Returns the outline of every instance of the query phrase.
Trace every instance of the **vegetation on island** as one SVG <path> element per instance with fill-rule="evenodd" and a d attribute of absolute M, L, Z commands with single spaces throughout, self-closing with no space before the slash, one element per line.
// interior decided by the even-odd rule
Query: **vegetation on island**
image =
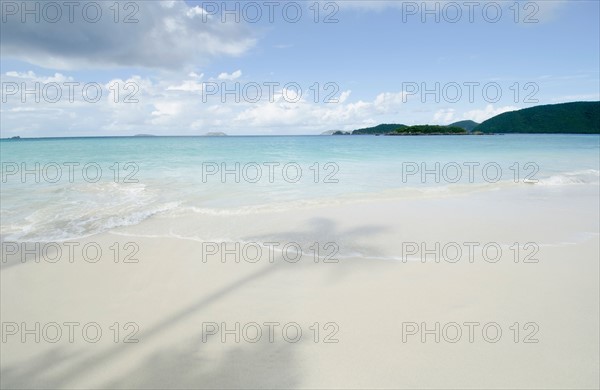
<path fill-rule="evenodd" d="M 537 106 L 516 111 L 508 112 L 495 116 L 479 125 L 475 129 L 483 133 L 558 133 L 581 134 L 600 134 L 600 102 L 575 102 L 569 103 Z"/>
<path fill-rule="evenodd" d="M 513 133 L 543 133 L 566 134 L 600 134 L 600 102 L 577 102 L 538 106 L 500 114 L 479 124 L 471 120 L 466 120 L 453 123 L 447 126 L 420 125 L 414 126 L 409 126 L 401 124 L 382 124 L 377 126 L 349 131 L 334 130 L 328 134 L 335 135 L 441 135 L 464 134 L 475 135 Z"/>
<path fill-rule="evenodd" d="M 396 130 L 408 126 L 401 124 L 380 124 L 380 125 L 373 127 L 358 129 L 351 132 L 352 135 L 361 135 L 368 134 L 372 135 L 379 134 L 387 134 Z"/>
<path fill-rule="evenodd" d="M 415 125 L 417 126 L 412 126 L 400 128 L 394 131 L 387 134 L 391 136 L 402 135 L 461 135 L 468 134 L 467 130 L 459 127 L 453 126 L 424 125 Z"/>

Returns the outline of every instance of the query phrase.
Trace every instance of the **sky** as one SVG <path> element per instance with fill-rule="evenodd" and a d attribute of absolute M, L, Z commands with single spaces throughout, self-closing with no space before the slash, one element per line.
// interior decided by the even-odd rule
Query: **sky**
<path fill-rule="evenodd" d="M 11 1 L 1 0 L 0 59 L 2 98 L 0 113 L 0 137 L 43 137 L 60 136 L 201 135 L 211 132 L 224 132 L 230 135 L 274 135 L 317 134 L 329 130 L 350 130 L 384 123 L 445 125 L 465 119 L 481 122 L 503 112 L 540 105 L 574 101 L 600 100 L 600 1 L 571 0 L 513 1 L 216 1 Z"/>

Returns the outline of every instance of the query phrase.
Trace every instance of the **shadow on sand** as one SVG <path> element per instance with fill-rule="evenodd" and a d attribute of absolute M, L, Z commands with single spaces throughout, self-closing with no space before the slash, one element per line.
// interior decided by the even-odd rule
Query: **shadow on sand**
<path fill-rule="evenodd" d="M 242 344 L 229 351 L 217 364 L 210 356 L 202 355 L 201 330 L 195 336 L 191 336 L 196 342 L 186 346 L 173 345 L 149 356 L 143 364 L 122 377 L 107 379 L 103 386 L 107 388 L 301 388 L 302 365 L 295 364 L 295 350 L 300 344 L 275 344 L 261 341 L 255 344 Z M 25 365 L 1 367 L 1 388 L 69 388 L 78 387 L 79 380 L 101 369 L 113 359 L 128 351 L 128 344 L 116 344 L 99 353 L 75 355 L 66 355 L 60 346 L 29 360 Z M 233 294 L 244 294 L 244 288 L 277 272 L 291 269 L 287 263 L 275 262 L 237 279 L 213 292 L 191 305 L 168 316 L 153 326 L 139 332 L 137 338 L 142 342 L 160 337 L 167 330 L 182 323 L 211 305 L 219 304 L 220 300 Z M 368 226 L 340 232 L 333 221 L 321 218 L 312 220 L 309 230 L 279 232 L 268 235 L 268 239 L 291 240 L 306 242 L 321 241 L 337 241 L 341 238 L 348 242 L 383 231 L 382 227 Z M 345 266 L 342 258 L 334 271 L 338 276 L 351 268 Z M 246 237 L 245 239 L 259 240 L 265 237 Z M 53 369 L 64 364 L 65 369 Z M 179 286 L 160 286 L 175 289 Z M 311 265 L 293 264 L 300 267 Z"/>

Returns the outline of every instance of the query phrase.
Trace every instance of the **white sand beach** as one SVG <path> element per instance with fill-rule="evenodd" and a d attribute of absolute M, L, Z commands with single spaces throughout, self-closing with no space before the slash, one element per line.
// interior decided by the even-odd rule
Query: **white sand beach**
<path fill-rule="evenodd" d="M 240 215 L 203 215 L 157 216 L 138 224 L 79 240 L 80 247 L 92 242 L 103 248 L 103 256 L 97 263 L 87 263 L 79 249 L 70 263 L 65 255 L 56 263 L 10 260 L 2 264 L 2 322 L 13 322 L 18 328 L 4 329 L 1 355 L 3 388 L 282 388 L 599 388 L 599 239 L 597 186 L 550 188 L 525 184 L 509 188 L 419 199 L 389 199 Z M 419 253 L 405 256 L 408 242 L 434 244 L 461 243 L 497 243 L 503 254 L 495 264 L 478 248 L 470 260 L 466 254 L 455 263 L 431 256 L 421 263 Z M 297 243 L 305 249 L 319 241 L 321 258 L 306 250 L 296 263 L 286 261 L 279 251 L 263 251 L 260 259 L 249 253 L 228 256 L 223 263 L 207 242 L 223 242 L 234 248 L 234 243 Z M 138 246 L 137 263 L 115 263 L 111 247 L 116 242 L 122 247 L 128 241 Z M 325 263 L 327 241 L 338 245 L 337 262 Z M 73 327 L 73 343 L 69 342 L 68 321 L 80 323 Z M 537 244 L 536 254 L 522 248 L 527 243 Z M 511 246 L 517 241 L 522 247 L 516 259 Z M 63 330 L 57 342 L 56 328 Z M 40 323 L 36 341 L 35 322 Z"/>

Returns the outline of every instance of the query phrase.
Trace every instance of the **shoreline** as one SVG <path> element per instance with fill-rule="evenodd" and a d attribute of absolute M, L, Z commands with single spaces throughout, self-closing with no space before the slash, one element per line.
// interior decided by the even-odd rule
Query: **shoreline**
<path fill-rule="evenodd" d="M 236 204 L 225 203 L 208 205 L 196 204 L 189 204 L 173 199 L 163 199 L 162 203 L 148 205 L 149 208 L 132 211 L 122 223 L 112 222 L 111 217 L 106 221 L 107 225 L 103 225 L 77 235 L 65 236 L 66 231 L 61 232 L 61 236 L 51 237 L 40 235 L 34 230 L 24 237 L 15 237 L 13 232 L 3 231 L 0 242 L 62 242 L 72 240 L 86 239 L 99 234 L 126 229 L 150 222 L 155 218 L 168 220 L 186 215 L 193 215 L 199 218 L 224 217 L 231 218 L 244 216 L 257 218 L 274 213 L 289 213 L 302 212 L 317 213 L 333 208 L 346 207 L 350 210 L 355 206 L 374 204 L 388 204 L 390 209 L 394 209 L 397 202 L 432 201 L 441 201 L 474 196 L 479 197 L 492 196 L 500 190 L 517 197 L 533 192 L 543 193 L 561 191 L 573 193 L 588 193 L 595 190 L 597 183 L 554 183 L 555 178 L 562 178 L 560 175 L 541 179 L 536 183 L 523 181 L 516 183 L 512 180 L 504 180 L 493 183 L 449 183 L 442 185 L 427 185 L 382 189 L 377 191 L 344 193 L 337 195 L 320 194 L 315 196 L 295 199 L 286 199 L 276 202 L 248 202 Z"/>

